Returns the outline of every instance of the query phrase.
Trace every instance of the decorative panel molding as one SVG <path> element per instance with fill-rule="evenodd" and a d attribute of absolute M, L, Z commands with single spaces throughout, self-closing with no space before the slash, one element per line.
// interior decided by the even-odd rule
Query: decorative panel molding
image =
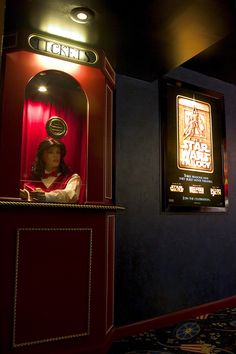
<path fill-rule="evenodd" d="M 116 76 L 115 72 L 112 67 L 110 63 L 106 57 L 104 59 L 104 67 L 106 75 L 109 79 L 114 86 L 115 84 Z"/>
<path fill-rule="evenodd" d="M 112 141 L 113 141 L 112 137 L 113 107 L 113 93 L 111 88 L 107 85 L 106 86 L 106 109 L 105 130 L 105 142 L 104 146 L 105 150 L 105 160 L 104 158 L 105 164 L 105 198 L 110 199 L 112 199 L 112 152 Z"/>
<path fill-rule="evenodd" d="M 107 334 L 114 325 L 114 270 L 115 248 L 115 215 L 107 215 L 106 230 L 107 234 L 106 241 L 106 277 L 106 332 Z"/>
<path fill-rule="evenodd" d="M 88 228 L 19 228 L 17 232 L 17 241 L 15 287 L 13 337 L 13 347 L 18 347 L 85 336 L 89 336 L 90 332 L 91 275 L 92 267 L 92 229 Z"/>

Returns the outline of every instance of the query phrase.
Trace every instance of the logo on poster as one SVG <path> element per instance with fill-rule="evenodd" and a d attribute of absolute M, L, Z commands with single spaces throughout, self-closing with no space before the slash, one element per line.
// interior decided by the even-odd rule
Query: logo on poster
<path fill-rule="evenodd" d="M 208 171 L 211 167 L 211 151 L 206 143 L 196 142 L 188 140 L 184 140 L 184 142 L 180 147 L 181 164 L 187 168 L 201 168 L 208 169 Z"/>

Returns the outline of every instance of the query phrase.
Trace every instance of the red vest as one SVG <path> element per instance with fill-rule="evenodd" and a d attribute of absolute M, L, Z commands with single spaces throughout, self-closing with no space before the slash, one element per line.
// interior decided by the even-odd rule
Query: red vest
<path fill-rule="evenodd" d="M 28 190 L 29 191 L 33 191 L 37 188 L 39 188 L 43 190 L 41 191 L 48 192 L 59 189 L 64 189 L 66 186 L 68 182 L 71 177 L 71 173 L 70 175 L 62 175 L 58 176 L 52 184 L 48 187 L 47 188 L 41 180 L 30 180 L 24 184 L 24 188 Z"/>

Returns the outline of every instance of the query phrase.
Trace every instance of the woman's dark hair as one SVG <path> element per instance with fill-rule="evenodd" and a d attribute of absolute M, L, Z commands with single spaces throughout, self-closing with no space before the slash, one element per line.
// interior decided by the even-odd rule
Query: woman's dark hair
<path fill-rule="evenodd" d="M 69 172 L 69 168 L 67 166 L 64 161 L 64 158 L 66 154 L 66 149 L 65 144 L 55 139 L 51 138 L 47 138 L 40 142 L 40 143 L 37 149 L 37 150 L 34 162 L 32 168 L 32 174 L 31 178 L 34 179 L 40 179 L 44 173 L 45 169 L 45 165 L 43 159 L 43 155 L 46 150 L 53 146 L 58 146 L 60 149 L 61 155 L 61 159 L 59 167 L 59 171 L 63 174 L 67 174 Z"/>

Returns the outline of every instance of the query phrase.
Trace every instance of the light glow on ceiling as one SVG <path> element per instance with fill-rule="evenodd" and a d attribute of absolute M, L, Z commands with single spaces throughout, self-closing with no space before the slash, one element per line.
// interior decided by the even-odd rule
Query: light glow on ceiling
<path fill-rule="evenodd" d="M 76 41 L 78 41 L 82 43 L 86 43 L 87 41 L 87 37 L 85 31 L 84 32 L 84 33 L 81 31 L 74 32 L 74 31 L 67 30 L 63 28 L 58 26 L 48 25 L 46 30 L 45 32 L 56 36 L 65 38 L 70 39 Z"/>

